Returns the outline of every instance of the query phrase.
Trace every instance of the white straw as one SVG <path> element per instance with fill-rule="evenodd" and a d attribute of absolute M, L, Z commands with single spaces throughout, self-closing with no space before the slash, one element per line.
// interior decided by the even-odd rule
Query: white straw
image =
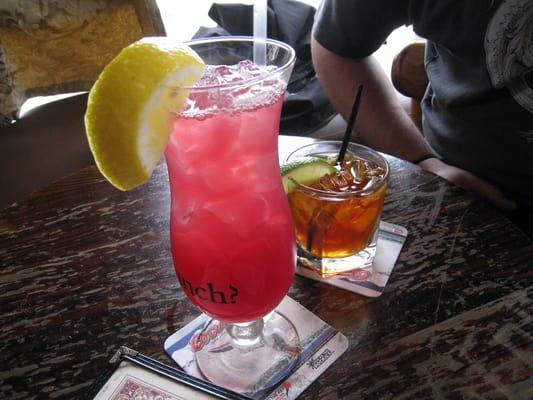
<path fill-rule="evenodd" d="M 267 27 L 267 0 L 254 0 L 253 7 L 253 33 L 254 39 L 253 60 L 256 65 L 262 66 L 266 65 L 266 49 Z"/>

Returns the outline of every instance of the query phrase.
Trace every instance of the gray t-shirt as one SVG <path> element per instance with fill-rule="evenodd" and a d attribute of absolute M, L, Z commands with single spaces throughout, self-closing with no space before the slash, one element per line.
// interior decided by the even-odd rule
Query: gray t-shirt
<path fill-rule="evenodd" d="M 533 0 L 464 0 L 324 0 L 317 15 L 313 33 L 316 40 L 331 51 L 343 57 L 358 58 L 368 56 L 378 49 L 393 29 L 403 25 L 411 25 L 418 35 L 427 39 L 425 64 L 430 82 L 422 103 L 424 135 L 434 150 L 444 161 L 468 170 L 497 185 L 510 197 L 527 207 L 533 207 Z"/>

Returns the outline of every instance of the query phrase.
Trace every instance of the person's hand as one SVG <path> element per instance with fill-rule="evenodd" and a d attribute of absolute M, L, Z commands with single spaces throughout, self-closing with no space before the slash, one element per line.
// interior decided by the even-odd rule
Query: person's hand
<path fill-rule="evenodd" d="M 447 164 L 436 158 L 429 158 L 418 163 L 421 168 L 425 170 L 433 173 L 449 181 L 466 190 L 483 198 L 496 207 L 504 211 L 511 211 L 516 209 L 517 205 L 503 194 L 498 188 L 467 171 Z"/>

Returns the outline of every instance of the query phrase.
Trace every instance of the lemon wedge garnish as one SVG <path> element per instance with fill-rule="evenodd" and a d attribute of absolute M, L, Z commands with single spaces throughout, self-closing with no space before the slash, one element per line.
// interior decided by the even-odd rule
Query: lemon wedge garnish
<path fill-rule="evenodd" d="M 142 39 L 124 48 L 103 70 L 90 91 L 85 118 L 86 131 L 90 147 L 99 170 L 107 180 L 120 190 L 129 190 L 147 181 L 161 158 L 165 149 L 172 127 L 172 122 L 176 112 L 184 106 L 187 95 L 186 90 L 176 90 L 176 87 L 191 87 L 201 78 L 206 65 L 197 54 L 187 46 L 165 37 L 152 37 Z"/>

